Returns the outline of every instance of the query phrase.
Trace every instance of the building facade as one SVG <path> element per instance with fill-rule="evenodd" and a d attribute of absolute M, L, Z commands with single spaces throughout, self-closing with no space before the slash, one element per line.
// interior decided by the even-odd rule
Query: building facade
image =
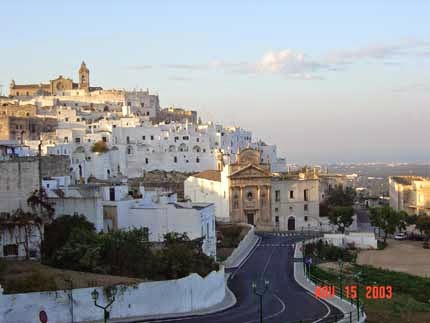
<path fill-rule="evenodd" d="M 390 206 L 396 210 L 400 211 L 404 211 L 410 214 L 420 215 L 425 214 L 430 215 L 430 178 L 419 177 L 415 176 L 393 176 L 389 178 L 389 186 Z"/>

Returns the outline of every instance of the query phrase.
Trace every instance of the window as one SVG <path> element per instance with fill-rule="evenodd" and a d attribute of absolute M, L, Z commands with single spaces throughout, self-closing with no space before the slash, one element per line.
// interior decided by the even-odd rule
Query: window
<path fill-rule="evenodd" d="M 294 191 L 292 190 L 290 190 L 290 195 L 289 193 L 290 199 L 294 199 Z"/>
<path fill-rule="evenodd" d="M 276 190 L 275 193 L 275 201 L 280 201 L 280 190 Z"/>
<path fill-rule="evenodd" d="M 149 163 L 149 159 L 147 158 L 145 158 L 145 164 L 148 164 Z"/>
<path fill-rule="evenodd" d="M 279 223 L 279 216 L 275 216 L 275 222 L 278 223 Z"/>
<path fill-rule="evenodd" d="M 196 141 L 199 142 L 200 140 L 199 139 L 201 138 L 196 138 Z"/>
<path fill-rule="evenodd" d="M 185 140 L 189 140 L 189 136 L 183 136 L 182 139 Z"/>
<path fill-rule="evenodd" d="M 293 206 L 290 206 L 289 209 L 291 211 L 293 211 Z"/>
<path fill-rule="evenodd" d="M 275 212 L 278 212 L 280 210 L 277 208 L 275 208 Z"/>
<path fill-rule="evenodd" d="M 308 211 L 308 204 L 305 204 L 304 207 L 304 211 Z"/>
<path fill-rule="evenodd" d="M 174 163 L 177 163 L 177 156 L 174 156 Z"/>
<path fill-rule="evenodd" d="M 304 192 L 304 201 L 309 201 L 309 189 L 305 189 Z"/>
<path fill-rule="evenodd" d="M 307 222 L 308 220 L 308 216 L 304 216 L 304 221 Z"/>
<path fill-rule="evenodd" d="M 142 140 L 146 140 L 146 136 L 142 136 Z"/>
<path fill-rule="evenodd" d="M 3 246 L 3 252 L 4 256 L 18 256 L 18 245 L 16 244 L 8 244 Z"/>
<path fill-rule="evenodd" d="M 132 148 L 131 147 L 127 147 L 127 154 L 130 155 L 132 154 Z"/>
<path fill-rule="evenodd" d="M 80 138 L 75 138 L 75 143 L 80 143 Z"/>
<path fill-rule="evenodd" d="M 68 143 L 68 137 L 64 137 L 64 142 Z"/>
<path fill-rule="evenodd" d="M 144 107 L 144 103 L 142 101 L 141 103 L 141 107 L 143 108 Z"/>
<path fill-rule="evenodd" d="M 102 141 L 106 143 L 107 141 L 107 137 L 103 136 L 102 139 Z"/>
<path fill-rule="evenodd" d="M 147 242 L 149 239 L 149 228 L 147 227 L 143 227 L 143 232 L 144 238 Z"/>
<path fill-rule="evenodd" d="M 253 196 L 252 192 L 248 192 L 247 194 L 247 198 L 250 202 L 253 198 Z"/>
<path fill-rule="evenodd" d="M 67 118 L 66 116 L 65 121 L 68 122 L 69 120 L 68 116 Z"/>
<path fill-rule="evenodd" d="M 150 137 L 151 140 L 154 140 L 154 136 L 152 134 Z"/>
<path fill-rule="evenodd" d="M 126 143 L 129 144 L 130 142 L 130 138 L 128 135 L 126 138 Z"/>
<path fill-rule="evenodd" d="M 196 163 L 200 163 L 200 160 L 198 156 L 196 159 Z"/>

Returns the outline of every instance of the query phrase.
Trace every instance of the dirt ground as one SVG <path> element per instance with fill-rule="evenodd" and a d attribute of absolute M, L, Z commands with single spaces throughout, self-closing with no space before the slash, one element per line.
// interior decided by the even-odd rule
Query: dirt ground
<path fill-rule="evenodd" d="M 391 240 L 387 240 L 388 246 L 383 250 L 370 250 L 362 251 L 358 254 L 357 263 L 361 265 L 372 265 L 372 266 L 411 274 L 424 277 L 430 277 L 430 249 L 424 249 L 422 246 L 422 242 L 412 241 L 403 241 Z"/>
<path fill-rule="evenodd" d="M 125 277 L 90 273 L 59 269 L 44 265 L 34 261 L 6 261 L 6 270 L 2 274 L 1 280 L 4 284 L 8 279 L 19 279 L 27 277 L 36 271 L 43 273 L 47 277 L 52 277 L 55 282 L 55 289 L 66 289 L 70 288 L 70 282 L 64 280 L 72 280 L 73 284 L 73 288 L 84 288 L 98 286 L 106 286 L 118 284 L 133 284 L 143 281 L 138 279 Z M 4 293 L 8 293 L 7 287 Z"/>

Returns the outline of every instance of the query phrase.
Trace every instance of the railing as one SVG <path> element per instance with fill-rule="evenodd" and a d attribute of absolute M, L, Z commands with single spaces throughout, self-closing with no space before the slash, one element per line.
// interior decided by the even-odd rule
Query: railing
<path fill-rule="evenodd" d="M 323 318 L 319 321 L 317 322 L 324 323 L 332 323 L 337 322 L 348 323 L 359 322 L 355 319 L 357 319 L 357 311 L 355 310 L 347 313 L 336 313 Z M 314 317 L 313 319 L 306 319 L 291 321 L 287 321 L 283 323 L 312 323 L 316 321 Z"/>

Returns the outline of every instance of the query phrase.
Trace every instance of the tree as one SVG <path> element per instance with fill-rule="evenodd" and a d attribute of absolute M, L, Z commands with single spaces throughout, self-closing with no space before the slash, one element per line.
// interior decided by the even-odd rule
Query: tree
<path fill-rule="evenodd" d="M 109 151 L 107 144 L 103 141 L 102 142 L 101 140 L 94 143 L 91 149 L 92 152 L 104 153 L 108 151 Z"/>
<path fill-rule="evenodd" d="M 354 211 L 352 207 L 353 206 L 336 206 L 332 208 L 331 208 L 329 212 L 329 219 L 330 223 L 337 226 L 338 230 L 342 233 L 344 233 L 346 228 L 350 226 L 352 224 L 353 220 Z"/>
<path fill-rule="evenodd" d="M 326 200 L 329 206 L 351 206 L 353 205 L 356 194 L 353 188 L 349 187 L 347 187 L 344 189 L 342 185 L 336 185 L 328 194 Z"/>
<path fill-rule="evenodd" d="M 423 243 L 424 248 L 428 249 L 429 248 L 430 230 L 430 217 L 426 215 L 421 215 L 417 217 L 416 222 L 416 228 L 422 232 L 425 236 L 424 245 Z"/>
<path fill-rule="evenodd" d="M 22 244 L 24 248 L 25 254 L 25 258 L 29 260 L 32 243 L 33 244 L 39 243 L 34 238 L 34 232 L 36 228 L 42 226 L 42 219 L 38 215 L 31 212 L 26 212 L 21 209 L 16 209 L 12 214 L 8 213 L 2 213 L 0 216 L 0 232 L 2 233 L 6 230 L 11 238 L 16 244 L 18 246 Z"/>
<path fill-rule="evenodd" d="M 48 199 L 47 192 L 43 189 L 33 191 L 31 195 L 27 200 L 27 204 L 32 210 L 33 214 L 38 220 L 35 224 L 39 232 L 40 237 L 40 241 L 43 241 L 44 237 L 44 226 L 52 221 L 55 213 L 55 208 L 54 210 L 52 203 Z"/>
<path fill-rule="evenodd" d="M 72 232 L 72 229 L 82 231 L 91 232 L 95 233 L 95 228 L 94 224 L 90 222 L 82 215 L 74 214 L 73 216 L 65 215 L 58 217 L 49 224 L 45 226 L 45 231 L 44 238 L 42 242 L 42 262 L 49 264 L 58 266 L 57 259 L 57 253 L 67 242 Z"/>
<path fill-rule="evenodd" d="M 405 211 L 397 211 L 392 208 L 388 206 L 378 207 L 370 208 L 369 218 L 372 226 L 381 228 L 384 232 L 384 236 L 383 241 L 385 245 L 388 234 L 394 234 L 398 230 L 404 230 L 406 227 L 408 216 Z"/>

